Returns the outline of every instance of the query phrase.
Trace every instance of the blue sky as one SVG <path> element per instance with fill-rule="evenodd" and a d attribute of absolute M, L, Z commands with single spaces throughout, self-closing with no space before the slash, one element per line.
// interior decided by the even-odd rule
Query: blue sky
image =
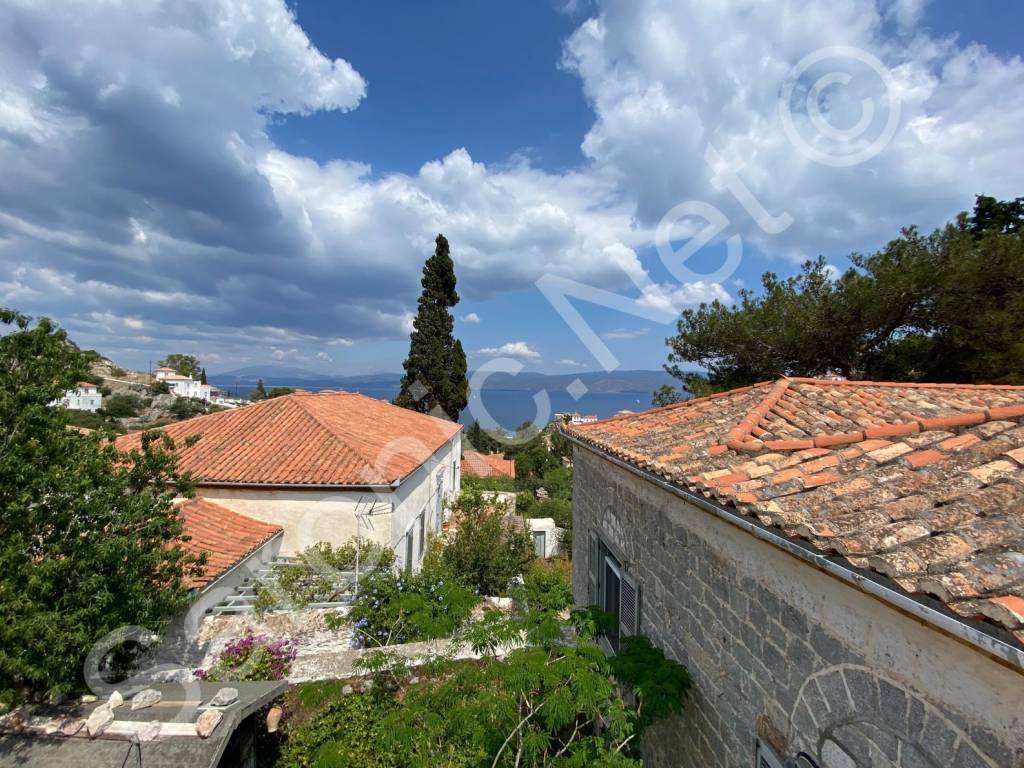
<path fill-rule="evenodd" d="M 449 235 L 463 297 L 456 327 L 474 367 L 499 358 L 558 373 L 599 367 L 656 368 L 666 360 L 664 342 L 680 309 L 756 286 L 763 270 L 792 274 L 804 258 L 822 254 L 841 269 L 849 252 L 876 249 L 908 223 L 931 229 L 971 204 L 974 194 L 1023 195 L 1024 73 L 1019 35 L 1024 9 L 1016 3 L 903 0 L 746 4 L 669 0 L 491 3 L 235 2 L 178 0 L 98 10 L 89 4 L 12 4 L 0 14 L 0 303 L 57 317 L 79 342 L 136 368 L 171 351 L 197 353 L 212 371 L 271 362 L 345 374 L 399 370 L 422 266 L 437 230 Z M 584 302 L 575 304 L 613 358 L 575 332 L 535 285 L 546 276 L 635 300 L 632 313 Z M 711 242 L 683 263 L 677 254 L 706 223 L 709 209 L 724 222 Z M 860 136 L 838 139 L 812 120 L 815 108 L 836 131 L 855 126 L 868 100 L 874 111 Z M 741 184 L 775 222 L 760 221 L 727 180 Z M 804 99 L 820 77 L 837 73 L 815 103 Z M 725 239 L 738 236 L 738 264 L 727 269 Z M 825 48 L 834 53 L 801 69 L 805 58 Z"/>

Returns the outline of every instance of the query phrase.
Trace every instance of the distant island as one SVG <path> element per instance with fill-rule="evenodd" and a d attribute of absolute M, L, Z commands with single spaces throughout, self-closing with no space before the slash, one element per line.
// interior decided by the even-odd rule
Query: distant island
<path fill-rule="evenodd" d="M 649 402 L 650 394 L 664 384 L 677 384 L 676 380 L 662 370 L 622 370 L 610 372 L 597 371 L 562 374 L 546 374 L 535 372 L 523 372 L 517 375 L 498 373 L 490 375 L 482 389 L 510 391 L 562 391 L 577 378 L 584 383 L 591 394 L 643 394 Z M 279 386 L 303 387 L 313 390 L 328 388 L 351 389 L 398 389 L 402 374 L 388 373 L 342 376 L 319 373 L 296 367 L 265 365 L 247 367 L 209 375 L 209 382 L 220 387 L 237 387 L 250 388 L 261 378 L 266 387 Z"/>

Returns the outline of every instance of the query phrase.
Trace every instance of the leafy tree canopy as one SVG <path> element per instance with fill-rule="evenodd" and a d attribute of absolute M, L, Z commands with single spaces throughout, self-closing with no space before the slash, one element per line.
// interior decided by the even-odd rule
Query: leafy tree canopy
<path fill-rule="evenodd" d="M 207 405 L 202 399 L 183 397 L 179 397 L 174 400 L 169 409 L 169 413 L 179 420 L 189 419 L 207 412 Z"/>
<path fill-rule="evenodd" d="M 291 394 L 296 391 L 294 388 L 285 386 L 275 386 L 266 392 L 266 399 L 271 399 Z"/>
<path fill-rule="evenodd" d="M 445 237 L 439 234 L 436 239 L 435 253 L 425 262 L 421 283 L 422 290 L 410 340 L 409 354 L 403 364 L 405 372 L 395 404 L 424 413 L 440 411 L 450 419 L 455 420 L 468 403 L 469 391 L 466 357 L 460 341 L 453 336 L 454 320 L 450 310 L 458 303 L 454 265 L 449 253 L 449 244 Z"/>
<path fill-rule="evenodd" d="M 174 369 L 177 374 L 184 376 L 191 376 L 197 379 L 201 373 L 200 361 L 194 356 L 176 353 L 171 353 L 164 359 L 158 362 L 161 367 L 168 367 Z"/>
<path fill-rule="evenodd" d="M 0 639 L 0 698 L 18 699 L 37 694 L 74 691 L 82 686 L 83 662 L 92 645 L 114 629 L 134 624 L 160 632 L 167 620 L 188 603 L 183 578 L 198 571 L 199 564 L 175 542 L 182 533 L 182 523 L 172 504 L 174 497 L 191 494 L 191 479 L 178 473 L 171 439 L 156 432 L 143 435 L 142 448 L 125 457 L 99 435 L 87 436 L 68 428 L 66 411 L 46 405 L 81 378 L 88 361 L 67 339 L 66 333 L 46 318 L 32 319 L 13 310 L 0 308 L 0 322 L 9 329 L 0 338 L 0 431 L 5 445 L 0 454 Z"/>
<path fill-rule="evenodd" d="M 504 446 L 502 442 L 491 432 L 482 428 L 478 421 L 474 421 L 465 432 L 464 442 L 467 443 L 469 448 L 484 453 L 493 453 L 501 451 Z"/>
<path fill-rule="evenodd" d="M 674 387 L 668 384 L 664 384 L 655 391 L 652 397 L 652 406 L 659 407 L 679 402 L 683 399 L 682 394 Z"/>
<path fill-rule="evenodd" d="M 502 595 L 506 593 L 512 580 L 519 576 L 533 557 L 532 541 L 528 534 L 505 518 L 506 512 L 501 506 L 486 502 L 480 492 L 464 491 L 453 505 L 452 516 L 456 524 L 455 532 L 440 554 L 441 563 L 458 579 L 485 595 Z"/>
<path fill-rule="evenodd" d="M 343 765 L 353 768 L 426 768 L 440 765 L 463 768 L 581 768 L 594 766 L 639 768 L 642 764 L 639 745 L 644 732 L 654 721 L 682 712 L 691 681 L 685 667 L 668 659 L 643 637 L 624 638 L 619 654 L 609 659 L 586 628 L 601 621 L 576 621 L 578 636 L 566 644 L 567 629 L 556 616 L 572 600 L 567 581 L 555 572 L 539 574 L 532 570 L 516 598 L 522 612 L 508 617 L 489 609 L 460 638 L 484 657 L 479 660 L 451 662 L 441 656 L 417 668 L 417 681 L 410 680 L 410 671 L 399 656 L 380 650 L 361 660 L 361 665 L 374 676 L 371 692 L 330 697 L 331 703 L 315 718 L 288 731 L 280 766 Z M 519 645 L 525 637 L 528 644 L 497 658 L 497 650 Z"/>
<path fill-rule="evenodd" d="M 129 393 L 114 393 L 104 399 L 102 409 L 105 415 L 115 418 L 133 417 L 138 415 L 143 406 L 142 400 L 139 396 Z"/>
<path fill-rule="evenodd" d="M 682 381 L 685 388 L 696 396 L 773 378 L 778 375 L 815 376 L 837 373 L 852 379 L 986 383 L 1019 383 L 1024 381 L 1024 340 L 1019 319 L 1024 316 L 1024 198 L 1006 202 L 979 196 L 974 211 L 926 236 L 911 227 L 872 256 L 851 255 L 852 267 L 838 276 L 822 257 L 805 263 L 799 275 L 780 280 L 773 272 L 763 275 L 761 293 L 741 290 L 738 305 L 729 307 L 719 301 L 682 312 L 677 335 L 666 340 L 670 348 L 668 371 Z M 706 378 L 683 369 L 682 365 L 696 363 L 707 371 Z"/>

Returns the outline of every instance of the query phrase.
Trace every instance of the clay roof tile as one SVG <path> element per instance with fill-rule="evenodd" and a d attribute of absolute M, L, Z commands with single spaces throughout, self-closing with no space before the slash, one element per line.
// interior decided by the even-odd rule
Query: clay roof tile
<path fill-rule="evenodd" d="M 458 424 L 398 407 L 384 401 L 352 393 L 292 394 L 236 409 L 201 416 L 160 428 L 176 442 L 181 471 L 190 471 L 200 484 L 235 483 L 258 485 L 388 485 L 401 481 L 425 462 L 462 428 Z M 131 433 L 117 438 L 115 445 L 124 452 L 140 448 L 141 433 Z M 198 435 L 200 439 L 192 446 L 184 445 L 187 438 Z"/>

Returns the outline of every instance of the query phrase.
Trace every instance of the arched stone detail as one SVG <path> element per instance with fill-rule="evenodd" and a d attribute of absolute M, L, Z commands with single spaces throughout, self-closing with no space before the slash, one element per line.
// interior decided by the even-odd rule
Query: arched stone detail
<path fill-rule="evenodd" d="M 791 754 L 803 751 L 812 755 L 822 768 L 956 768 L 963 766 L 1001 768 L 980 749 L 964 731 L 942 712 L 913 690 L 876 670 L 853 664 L 838 664 L 824 669 L 808 677 L 801 686 L 789 717 L 789 741 Z"/>

